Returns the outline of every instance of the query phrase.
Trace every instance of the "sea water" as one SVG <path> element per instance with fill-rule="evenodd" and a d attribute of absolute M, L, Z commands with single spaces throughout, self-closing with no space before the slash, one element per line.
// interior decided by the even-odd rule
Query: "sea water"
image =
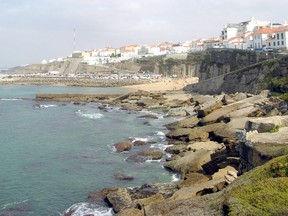
<path fill-rule="evenodd" d="M 47 102 L 36 102 L 34 99 L 37 92 L 46 93 L 125 93 L 126 90 L 113 88 L 54 87 L 36 86 L 14 86 L 0 86 L 0 216 L 9 215 L 17 216 L 62 215 L 69 207 L 75 209 L 74 215 L 92 214 L 97 215 L 113 215 L 112 210 L 104 206 L 86 202 L 89 193 L 107 187 L 134 187 L 147 183 L 168 182 L 173 180 L 175 176 L 160 165 L 163 161 L 140 163 L 126 162 L 126 158 L 135 153 L 146 148 L 155 148 L 163 150 L 167 144 L 164 137 L 167 131 L 163 125 L 174 119 L 162 118 L 160 113 L 158 119 L 143 119 L 138 117 L 145 114 L 145 112 L 124 111 L 117 107 L 109 107 L 108 112 L 98 109 L 99 103 L 89 103 L 77 105 L 71 103 Z M 112 144 L 130 138 L 157 142 L 151 146 L 133 147 L 131 151 L 119 154 L 113 151 Z M 121 173 L 136 178 L 132 181 L 119 181 L 112 176 L 117 173 Z"/>

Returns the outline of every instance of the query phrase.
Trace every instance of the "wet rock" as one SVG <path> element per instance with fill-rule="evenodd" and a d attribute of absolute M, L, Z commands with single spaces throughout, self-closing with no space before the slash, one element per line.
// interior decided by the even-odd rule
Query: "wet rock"
<path fill-rule="evenodd" d="M 108 193 L 107 198 L 110 204 L 112 205 L 113 209 L 116 213 L 126 208 L 128 208 L 132 206 L 132 200 L 126 188 L 119 188 L 116 190 L 112 191 Z"/>
<path fill-rule="evenodd" d="M 142 146 L 148 144 L 147 142 L 139 140 L 135 140 L 132 142 L 134 146 Z"/>
<path fill-rule="evenodd" d="M 121 173 L 116 173 L 115 175 L 114 173 L 114 178 L 118 180 L 130 181 L 134 180 L 134 177 L 132 176 L 128 176 Z"/>
<path fill-rule="evenodd" d="M 41 108 L 41 105 L 39 104 L 35 104 L 31 107 L 36 108 Z"/>
<path fill-rule="evenodd" d="M 116 188 L 105 188 L 101 190 L 96 192 L 92 192 L 88 195 L 88 199 L 89 201 L 100 202 L 104 202 L 109 192 L 110 193 L 112 191 L 114 191 L 118 189 Z"/>
<path fill-rule="evenodd" d="M 153 149 L 148 149 L 150 150 L 143 151 L 133 155 L 129 156 L 126 160 L 138 163 L 145 162 L 147 160 L 158 160 L 162 158 L 163 154 L 163 152 L 159 150 Z"/>
<path fill-rule="evenodd" d="M 128 151 L 131 150 L 132 146 L 132 142 L 131 140 L 127 140 L 125 141 L 124 141 L 117 143 L 113 145 L 115 148 L 117 153 L 120 153 L 124 151 Z"/>
<path fill-rule="evenodd" d="M 158 119 L 158 117 L 154 114 L 149 114 L 145 115 L 137 117 L 138 118 L 152 119 Z"/>

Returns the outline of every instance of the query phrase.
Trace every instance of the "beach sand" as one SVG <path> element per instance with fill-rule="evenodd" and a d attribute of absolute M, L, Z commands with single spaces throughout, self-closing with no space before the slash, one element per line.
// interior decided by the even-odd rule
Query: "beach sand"
<path fill-rule="evenodd" d="M 169 78 L 163 78 L 156 82 L 147 83 L 143 84 L 127 86 L 122 87 L 125 88 L 127 88 L 133 90 L 139 90 L 155 92 L 160 92 L 177 90 L 177 91 L 181 90 L 186 86 L 189 84 L 197 83 L 198 82 L 198 78 L 196 77 L 192 77 L 194 78 L 185 78 L 181 79 Z"/>

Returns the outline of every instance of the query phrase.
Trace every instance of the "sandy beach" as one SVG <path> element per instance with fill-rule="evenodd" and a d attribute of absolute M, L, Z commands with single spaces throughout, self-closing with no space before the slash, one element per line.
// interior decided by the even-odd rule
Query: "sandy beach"
<path fill-rule="evenodd" d="M 199 82 L 197 77 L 194 77 L 192 78 L 177 79 L 173 78 L 164 78 L 156 82 L 147 83 L 143 84 L 127 86 L 122 87 L 125 88 L 127 88 L 133 90 L 153 91 L 154 92 L 158 91 L 159 92 L 169 91 L 176 90 L 182 90 L 186 85 Z"/>

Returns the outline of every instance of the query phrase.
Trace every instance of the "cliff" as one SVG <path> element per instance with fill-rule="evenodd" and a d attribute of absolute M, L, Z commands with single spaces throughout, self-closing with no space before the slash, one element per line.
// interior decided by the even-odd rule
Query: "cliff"
<path fill-rule="evenodd" d="M 189 92 L 197 92 L 203 94 L 217 94 L 222 92 L 229 93 L 243 92 L 252 93 L 258 93 L 264 89 L 268 89 L 274 92 L 283 93 L 287 92 L 287 78 L 288 59 L 287 55 L 264 55 L 249 51 L 245 53 L 241 51 L 242 55 L 238 54 L 232 53 L 228 59 L 228 54 L 221 53 L 222 58 L 220 58 L 220 53 L 209 56 L 213 60 L 208 63 L 204 60 L 199 71 L 198 77 L 200 77 L 200 83 L 186 86 L 185 90 Z"/>

